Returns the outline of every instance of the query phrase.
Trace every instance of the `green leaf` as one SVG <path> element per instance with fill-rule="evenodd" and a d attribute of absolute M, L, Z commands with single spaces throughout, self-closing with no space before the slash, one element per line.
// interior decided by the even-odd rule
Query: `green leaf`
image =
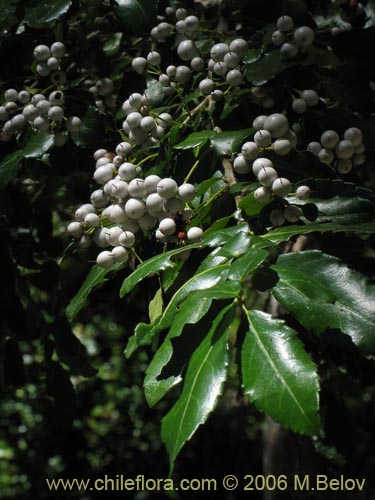
<path fill-rule="evenodd" d="M 288 61 L 282 58 L 279 48 L 271 52 L 258 61 L 250 63 L 244 65 L 244 73 L 248 81 L 255 85 L 260 86 L 265 84 L 280 73 L 289 68 L 298 64 L 299 64 L 299 61 Z"/>
<path fill-rule="evenodd" d="M 24 158 L 38 158 L 40 157 L 51 148 L 54 146 L 54 134 L 48 134 L 36 131 L 33 131 L 29 136 L 25 145 L 20 153 Z"/>
<path fill-rule="evenodd" d="M 68 11 L 72 3 L 72 0 L 45 0 L 38 3 L 35 7 L 25 8 L 25 12 L 24 19 L 25 23 L 34 28 L 40 27 L 53 21 L 57 20 Z"/>
<path fill-rule="evenodd" d="M 153 0 L 114 0 L 114 2 L 117 6 L 114 10 L 115 14 L 128 29 L 134 33 L 141 34 L 150 30 L 155 25 L 156 17 L 156 7 L 157 3 Z"/>
<path fill-rule="evenodd" d="M 111 56 L 117 53 L 121 45 L 121 41 L 122 39 L 123 33 L 119 32 L 115 32 L 115 33 L 110 34 L 103 46 L 103 50 L 104 52 L 107 56 Z"/>
<path fill-rule="evenodd" d="M 275 297 L 303 326 L 317 334 L 321 334 L 328 329 L 336 329 L 350 336 L 359 349 L 366 354 L 375 354 L 375 286 L 367 284 L 365 277 L 359 273 L 349 269 L 341 260 L 318 251 L 306 251 L 304 252 L 281 255 L 272 268 L 279 274 L 279 281 L 272 291 Z"/>
<path fill-rule="evenodd" d="M 158 289 L 153 298 L 150 302 L 149 305 L 149 314 L 150 322 L 153 323 L 162 315 L 163 307 L 163 297 L 162 290 Z"/>
<path fill-rule="evenodd" d="M 126 357 L 130 357 L 139 346 L 149 344 L 155 334 L 164 329 L 170 327 L 175 317 L 178 313 L 178 306 L 191 292 L 201 290 L 208 290 L 220 282 L 228 271 L 230 267 L 228 264 L 209 269 L 195 275 L 187 281 L 177 290 L 164 310 L 162 315 L 156 323 L 152 324 L 139 323 L 135 329 L 135 333 L 129 340 L 125 352 Z"/>
<path fill-rule="evenodd" d="M 132 274 L 125 279 L 120 290 L 120 297 L 124 297 L 128 293 L 141 281 L 148 276 L 153 274 L 175 266 L 174 262 L 170 259 L 174 256 L 187 250 L 197 248 L 202 248 L 207 246 L 212 247 L 223 245 L 229 241 L 237 234 L 241 232 L 248 232 L 248 228 L 247 224 L 240 224 L 229 228 L 223 228 L 213 231 L 207 231 L 203 238 L 202 242 L 185 245 L 156 256 L 149 259 L 138 266 Z"/>
<path fill-rule="evenodd" d="M 238 205 L 240 209 L 244 211 L 248 216 L 252 217 L 258 215 L 262 210 L 266 203 L 262 203 L 256 200 L 253 192 L 243 197 L 245 198 L 242 198 Z"/>
<path fill-rule="evenodd" d="M 283 425 L 291 428 L 297 432 L 311 435 L 317 433 L 319 429 L 318 407 L 319 403 L 318 393 L 319 389 L 317 372 L 316 367 L 304 349 L 302 343 L 297 336 L 297 332 L 285 325 L 284 321 L 273 318 L 268 314 L 255 310 L 246 312 L 249 324 L 249 331 L 245 338 L 242 349 L 242 376 L 245 392 L 259 409 L 263 410 L 275 420 Z"/>
<path fill-rule="evenodd" d="M 211 298 L 198 296 L 197 294 L 191 294 L 183 302 L 179 308 L 178 321 L 174 321 L 166 337 L 154 356 L 146 371 L 144 383 L 145 396 L 148 403 L 151 406 L 155 405 L 168 391 L 182 380 L 181 374 L 175 374 L 163 379 L 159 380 L 158 379 L 164 367 L 168 364 L 172 357 L 173 353 L 172 339 L 179 337 L 182 333 L 184 328 L 187 324 L 196 324 L 206 315 L 210 308 L 212 302 Z"/>
<path fill-rule="evenodd" d="M 108 280 L 107 276 L 113 271 L 117 271 L 122 265 L 117 263 L 110 267 L 106 269 L 97 265 L 93 266 L 81 287 L 69 304 L 66 309 L 66 315 L 69 321 L 73 321 L 77 314 L 81 310 L 93 288 L 103 284 Z"/>
<path fill-rule="evenodd" d="M 23 158 L 39 158 L 52 147 L 54 146 L 54 135 L 33 131 L 29 136 L 25 145 L 24 148 L 6 156 L 0 166 L 0 189 L 4 188 L 16 177 L 18 172 L 21 167 L 21 162 Z"/>
<path fill-rule="evenodd" d="M 239 151 L 241 146 L 247 137 L 248 137 L 256 131 L 252 128 L 248 128 L 246 129 L 226 132 L 216 133 L 211 139 L 211 148 L 219 155 L 230 155 L 235 152 Z"/>
<path fill-rule="evenodd" d="M 90 105 L 87 110 L 81 121 L 82 122 L 81 127 L 78 133 L 71 134 L 72 139 L 77 146 L 85 148 L 86 147 L 94 147 L 103 140 L 103 137 L 105 133 L 104 120 L 103 115 L 99 113 L 96 107 Z"/>
<path fill-rule="evenodd" d="M 188 137 L 181 142 L 173 146 L 176 149 L 180 149 L 184 150 L 187 149 L 192 149 L 196 147 L 204 144 L 215 135 L 215 132 L 211 130 L 202 130 L 204 131 L 195 132 L 191 133 Z"/>
<path fill-rule="evenodd" d="M 261 249 L 254 249 L 252 248 L 239 258 L 232 263 L 228 279 L 235 281 L 241 281 L 245 279 L 248 275 L 256 270 L 264 261 L 269 255 L 268 251 Z"/>
<path fill-rule="evenodd" d="M 314 232 L 318 232 L 322 233 L 327 232 L 344 232 L 358 234 L 371 234 L 375 233 L 375 222 L 363 222 L 365 223 L 343 225 L 332 223 L 312 223 L 304 226 L 302 225 L 294 225 L 281 227 L 270 231 L 262 237 L 274 243 L 279 243 L 283 241 L 286 241 L 294 235 L 302 234 L 306 234 Z"/>
<path fill-rule="evenodd" d="M 336 196 L 329 199 L 325 199 L 309 198 L 308 202 L 314 203 L 318 209 L 319 215 L 316 221 L 320 223 L 331 222 L 336 224 L 347 225 L 345 224 L 353 225 L 358 223 L 370 221 L 374 219 L 374 204 L 367 199 L 356 196 L 348 197 L 340 196 Z M 291 203 L 297 202 L 297 199 L 290 199 Z"/>
<path fill-rule="evenodd" d="M 162 421 L 162 439 L 166 445 L 170 460 L 170 469 L 173 470 L 174 462 L 182 447 L 192 436 L 199 426 L 205 422 L 208 416 L 213 410 L 222 392 L 227 373 L 228 359 L 228 340 L 229 332 L 233 318 L 233 308 L 231 304 L 221 312 L 214 321 L 212 327 L 192 356 L 187 371 L 181 396 Z"/>
<path fill-rule="evenodd" d="M 165 98 L 164 88 L 160 83 L 159 81 L 151 77 L 147 77 L 146 79 L 147 85 L 147 89 L 145 90 L 145 94 L 151 101 L 153 105 L 154 106 L 158 106 L 162 104 Z"/>

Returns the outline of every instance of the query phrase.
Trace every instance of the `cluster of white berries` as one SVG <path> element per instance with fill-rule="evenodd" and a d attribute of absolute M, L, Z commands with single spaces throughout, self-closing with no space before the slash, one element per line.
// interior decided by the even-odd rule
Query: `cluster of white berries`
<path fill-rule="evenodd" d="M 122 122 L 122 128 L 128 137 L 130 143 L 137 145 L 141 145 L 143 149 L 153 146 L 160 141 L 165 134 L 167 129 L 170 127 L 173 121 L 172 117 L 169 113 L 151 114 L 151 100 L 147 95 L 138 93 L 133 93 L 123 103 L 122 108 L 127 118 Z"/>
<path fill-rule="evenodd" d="M 79 131 L 81 124 L 80 118 L 75 116 L 65 117 L 64 112 L 65 96 L 63 92 L 59 90 L 51 92 L 48 96 L 40 93 L 32 94 L 25 90 L 19 91 L 11 88 L 4 91 L 4 105 L 0 106 L 0 122 L 3 122 L 2 133 L 2 140 L 9 140 L 13 134 L 21 133 L 29 123 L 33 129 L 44 132 L 54 132 L 55 136 L 55 144 L 59 146 L 63 145 L 67 139 L 67 132 L 74 133 Z"/>
<path fill-rule="evenodd" d="M 293 111 L 298 114 L 302 114 L 306 112 L 308 108 L 317 106 L 320 101 L 320 98 L 316 91 L 310 89 L 306 89 L 301 92 L 298 98 L 293 99 L 292 106 Z"/>
<path fill-rule="evenodd" d="M 37 74 L 42 77 L 50 76 L 54 79 L 58 78 L 59 82 L 63 76 L 61 70 L 60 72 L 61 58 L 65 55 L 66 51 L 65 45 L 61 42 L 54 42 L 50 47 L 42 44 L 35 47 L 33 52 L 34 58 L 36 62 L 36 67 L 35 69 Z M 55 75 L 54 72 L 59 72 Z"/>
<path fill-rule="evenodd" d="M 129 256 L 129 249 L 134 247 L 136 240 L 154 230 L 156 239 L 163 243 L 180 241 L 199 242 L 204 232 L 198 227 L 187 228 L 192 210 L 184 205 L 194 199 L 196 193 L 194 185 L 186 182 L 179 186 L 173 178 L 162 178 L 153 174 L 142 178 L 142 168 L 125 159 L 132 149 L 129 143 L 123 142 L 117 146 L 115 154 L 99 148 L 94 154 L 96 169 L 93 177 L 101 187 L 92 193 L 90 199 L 91 203 L 80 206 L 75 212 L 75 221 L 70 223 L 67 228 L 69 235 L 78 240 L 81 247 L 86 248 L 93 242 L 100 248 L 111 246 L 112 250 L 103 250 L 97 257 L 97 263 L 106 268 L 117 262 L 125 262 Z"/>
<path fill-rule="evenodd" d="M 365 148 L 363 141 L 363 135 L 361 129 L 354 127 L 349 127 L 344 133 L 343 139 L 341 139 L 338 133 L 333 130 L 327 130 L 321 135 L 320 142 L 315 141 L 311 142 L 307 145 L 307 150 L 318 156 L 321 161 L 335 167 L 340 174 L 347 174 L 352 170 L 353 166 L 359 166 L 365 163 L 366 159 L 364 152 Z"/>
<path fill-rule="evenodd" d="M 114 92 L 114 84 L 113 80 L 108 77 L 104 77 L 99 79 L 95 82 L 89 79 L 83 82 L 84 85 L 93 96 L 95 100 L 95 104 L 98 110 L 104 112 L 108 109 L 113 110 L 115 109 L 117 102 L 117 96 Z"/>
<path fill-rule="evenodd" d="M 294 20 L 289 16 L 285 15 L 278 18 L 277 23 L 277 30 L 274 31 L 272 35 L 272 41 L 275 46 L 280 46 L 281 55 L 286 59 L 293 59 L 297 57 L 300 52 L 304 52 L 307 48 L 313 44 L 315 37 L 314 31 L 309 26 L 301 26 L 295 29 Z"/>
<path fill-rule="evenodd" d="M 161 61 L 161 54 L 155 50 L 151 50 L 146 57 L 137 57 L 132 60 L 132 68 L 141 75 L 147 72 L 158 75 L 159 82 L 163 87 L 166 95 L 171 95 L 175 92 L 178 85 L 186 85 L 191 79 L 194 72 L 206 72 L 199 84 L 199 89 L 203 95 L 212 95 L 213 99 L 217 101 L 223 99 L 223 91 L 220 87 L 225 83 L 231 87 L 235 87 L 241 84 L 243 76 L 239 68 L 240 63 L 248 48 L 248 44 L 244 39 L 240 38 L 233 40 L 228 44 L 224 43 L 215 43 L 210 49 L 209 54 L 202 54 L 193 39 L 194 35 L 199 28 L 199 19 L 193 15 L 189 15 L 185 9 L 180 8 L 175 11 L 169 7 L 166 15 L 175 15 L 177 20 L 174 27 L 176 32 L 185 38 L 178 43 L 177 52 L 180 59 L 190 65 L 168 65 L 163 72 L 160 67 Z M 174 32 L 171 24 L 163 21 L 151 30 L 151 37 L 157 42 L 163 42 Z"/>
<path fill-rule="evenodd" d="M 240 174 L 246 174 L 252 171 L 258 180 L 261 186 L 254 191 L 254 196 L 257 201 L 264 203 L 270 200 L 273 195 L 282 198 L 287 197 L 292 189 L 292 185 L 289 179 L 283 177 L 279 177 L 278 173 L 272 161 L 268 158 L 261 156 L 264 151 L 270 150 L 274 151 L 277 155 L 284 156 L 290 153 L 291 149 L 296 146 L 296 136 L 294 132 L 289 129 L 289 122 L 285 115 L 279 113 L 275 113 L 268 116 L 262 114 L 254 119 L 253 126 L 257 131 L 254 135 L 254 140 L 244 143 L 241 149 L 241 153 L 236 156 L 233 163 L 233 167 L 236 172 Z M 271 223 L 276 226 L 282 225 L 286 220 L 289 222 L 296 222 L 299 218 L 302 212 L 298 207 L 290 205 L 285 209 L 285 213 L 278 211 L 272 211 L 270 217 Z M 296 191 L 296 196 L 300 199 L 306 199 L 310 194 L 310 188 L 307 186 L 299 186 Z"/>

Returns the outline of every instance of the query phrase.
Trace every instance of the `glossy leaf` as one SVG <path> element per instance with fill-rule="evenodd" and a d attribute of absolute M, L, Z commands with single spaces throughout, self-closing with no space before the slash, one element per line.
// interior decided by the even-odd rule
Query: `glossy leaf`
<path fill-rule="evenodd" d="M 251 135 L 254 131 L 253 127 L 246 129 L 240 130 L 217 133 L 211 138 L 211 148 L 219 155 L 230 155 L 235 152 L 239 151 L 241 146 L 245 141 L 245 139 Z"/>
<path fill-rule="evenodd" d="M 151 274 L 159 272 L 172 267 L 176 264 L 170 259 L 174 256 L 187 250 L 197 248 L 221 246 L 229 241 L 237 234 L 241 232 L 248 232 L 248 228 L 247 224 L 240 224 L 242 225 L 233 226 L 229 228 L 223 228 L 213 231 L 207 231 L 204 236 L 202 242 L 190 244 L 177 248 L 151 258 L 139 265 L 132 274 L 125 279 L 120 290 L 120 297 L 123 297 L 133 289 L 138 283 Z"/>
<path fill-rule="evenodd" d="M 192 294 L 185 299 L 179 308 L 178 321 L 174 321 L 166 337 L 152 359 L 146 371 L 146 376 L 144 382 L 145 395 L 148 403 L 151 407 L 158 402 L 168 391 L 182 380 L 181 375 L 177 374 L 158 380 L 164 367 L 168 364 L 172 357 L 173 353 L 172 339 L 179 337 L 182 333 L 184 328 L 187 324 L 196 324 L 205 316 L 210 308 L 212 302 L 211 298 L 198 296 L 197 294 Z"/>
<path fill-rule="evenodd" d="M 141 34 L 149 30 L 154 26 L 156 19 L 156 3 L 152 0 L 113 0 L 116 5 L 115 10 L 115 14 L 130 31 Z"/>
<path fill-rule="evenodd" d="M 72 3 L 71 0 L 45 0 L 38 3 L 35 7 L 25 8 L 25 15 L 24 17 L 25 23 L 32 27 L 37 27 L 57 20 L 68 11 Z"/>
<path fill-rule="evenodd" d="M 317 206 L 319 215 L 316 221 L 320 223 L 330 222 L 344 225 L 348 224 L 352 225 L 357 223 L 371 221 L 374 216 L 374 205 L 370 200 L 355 196 L 350 197 L 336 196 L 335 197 L 325 200 L 313 198 L 309 198 L 308 202 L 314 203 Z"/>
<path fill-rule="evenodd" d="M 155 334 L 162 330 L 170 327 L 178 312 L 178 305 L 192 292 L 200 290 L 208 290 L 220 282 L 225 276 L 229 269 L 230 265 L 221 265 L 214 268 L 209 269 L 195 275 L 182 285 L 173 296 L 164 310 L 162 315 L 156 323 L 152 324 L 139 323 L 135 329 L 135 333 L 129 340 L 125 352 L 126 357 L 130 357 L 135 350 L 140 346 L 149 344 Z"/>
<path fill-rule="evenodd" d="M 258 215 L 266 204 L 260 202 L 255 199 L 254 194 L 253 192 L 252 192 L 241 199 L 238 206 L 242 210 L 249 216 L 252 217 Z"/>
<path fill-rule="evenodd" d="M 279 274 L 279 281 L 272 291 L 276 298 L 304 327 L 311 330 L 317 334 L 321 334 L 328 329 L 336 329 L 350 336 L 352 340 L 363 353 L 370 354 L 375 354 L 375 286 L 366 283 L 366 279 L 363 275 L 348 268 L 341 260 L 318 251 L 306 251 L 304 252 L 281 255 L 272 268 Z"/>
<path fill-rule="evenodd" d="M 230 327 L 233 319 L 233 309 L 231 304 L 221 312 L 214 321 L 212 327 L 192 356 L 187 371 L 181 395 L 175 404 L 162 421 L 162 439 L 166 445 L 170 460 L 170 469 L 173 469 L 174 462 L 182 447 L 192 436 L 200 425 L 204 423 L 214 408 L 220 395 L 221 395 L 226 377 L 228 361 L 228 339 Z"/>
<path fill-rule="evenodd" d="M 267 54 L 261 59 L 255 62 L 250 63 L 243 65 L 245 66 L 244 73 L 248 81 L 255 85 L 259 86 L 263 85 L 285 70 L 299 63 L 296 61 L 288 61 L 282 58 L 281 54 L 279 49 L 276 49 Z"/>
<path fill-rule="evenodd" d="M 52 147 L 54 146 L 54 136 L 50 134 L 47 134 L 35 131 L 30 134 L 24 147 L 16 152 L 6 156 L 0 166 L 0 190 L 5 187 L 16 177 L 18 172 L 21 167 L 21 162 L 23 158 L 39 158 Z"/>
<path fill-rule="evenodd" d="M 192 149 L 196 147 L 204 144 L 215 135 L 215 132 L 211 130 L 205 130 L 201 131 L 192 133 L 186 138 L 181 142 L 173 146 L 176 149 L 180 149 L 184 150 L 187 149 Z"/>
<path fill-rule="evenodd" d="M 111 56 L 115 54 L 119 49 L 121 45 L 121 41 L 122 39 L 123 33 L 119 32 L 113 32 L 107 39 L 103 46 L 103 51 L 107 56 Z"/>
<path fill-rule="evenodd" d="M 320 223 L 313 223 L 306 225 L 294 225 L 281 227 L 270 231 L 262 237 L 274 243 L 279 243 L 283 241 L 286 241 L 294 235 L 302 234 L 306 234 L 314 232 L 318 232 L 322 233 L 327 232 L 344 232 L 358 234 L 375 234 L 375 221 L 371 222 L 367 222 L 356 224 L 350 224 Z"/>
<path fill-rule="evenodd" d="M 82 285 L 80 289 L 74 297 L 69 304 L 66 309 L 66 315 L 69 321 L 73 321 L 77 314 L 81 310 L 85 303 L 89 295 L 94 288 L 104 283 L 108 280 L 108 276 L 111 272 L 119 269 L 122 265 L 117 263 L 110 267 L 106 269 L 97 265 L 93 266 L 90 271 Z"/>
<path fill-rule="evenodd" d="M 297 332 L 290 328 L 282 321 L 260 311 L 246 311 L 249 326 L 249 330 L 243 343 L 241 360 L 243 385 L 246 393 L 259 409 L 263 410 L 275 420 L 297 432 L 310 435 L 318 432 L 319 426 L 318 406 L 319 402 L 318 393 L 319 389 L 317 372 L 316 367 L 304 349 L 302 343 L 297 336 Z"/>
<path fill-rule="evenodd" d="M 235 281 L 241 281 L 245 279 L 248 275 L 256 270 L 264 261 L 269 255 L 268 251 L 261 249 L 254 249 L 252 248 L 243 255 L 237 259 L 232 263 L 228 279 Z"/>

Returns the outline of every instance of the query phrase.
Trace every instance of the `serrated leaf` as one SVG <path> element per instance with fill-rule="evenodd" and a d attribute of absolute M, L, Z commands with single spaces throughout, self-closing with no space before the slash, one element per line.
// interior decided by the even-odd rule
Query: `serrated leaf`
<path fill-rule="evenodd" d="M 178 305 L 192 292 L 200 290 L 208 290 L 220 282 L 228 271 L 231 266 L 224 264 L 204 271 L 195 275 L 182 285 L 175 293 L 164 310 L 162 315 L 156 323 L 152 324 L 139 323 L 135 329 L 135 333 L 129 340 L 125 352 L 126 357 L 130 357 L 135 350 L 140 346 L 149 344 L 156 333 L 162 330 L 170 327 L 178 311 Z"/>
<path fill-rule="evenodd" d="M 241 354 L 242 378 L 245 392 L 259 409 L 263 410 L 275 420 L 297 432 L 311 435 L 317 433 L 319 429 L 319 418 L 318 414 L 319 400 L 318 393 L 319 389 L 317 372 L 316 367 L 304 349 L 302 343 L 297 336 L 297 332 L 287 326 L 285 322 L 274 318 L 262 311 L 246 311 L 249 324 L 249 330 L 244 341 Z"/>
<path fill-rule="evenodd" d="M 32 27 L 39 27 L 43 25 L 47 24 L 53 21 L 57 20 L 68 11 L 72 3 L 71 0 L 45 0 L 38 3 L 35 7 L 25 8 L 25 12 L 24 19 L 25 23 Z"/>
<path fill-rule="evenodd" d="M 110 267 L 106 269 L 97 265 L 93 266 L 90 271 L 82 285 L 80 289 L 74 297 L 70 302 L 66 309 L 66 315 L 69 321 L 73 321 L 76 316 L 81 309 L 84 305 L 86 301 L 88 296 L 94 288 L 104 283 L 108 280 L 107 276 L 113 271 L 118 270 L 122 265 L 117 263 Z"/>
<path fill-rule="evenodd" d="M 181 150 L 191 149 L 204 144 L 215 135 L 215 132 L 211 130 L 205 130 L 201 131 L 192 133 L 181 142 L 173 146 L 176 149 L 183 149 Z"/>
<path fill-rule="evenodd" d="M 313 232 L 318 232 L 322 233 L 327 232 L 344 232 L 358 234 L 375 234 L 375 222 L 363 222 L 365 223 L 343 225 L 332 223 L 313 223 L 305 225 L 294 225 L 281 227 L 270 231 L 262 237 L 274 243 L 279 243 L 283 241 L 286 241 L 295 235 L 312 233 Z"/>
<path fill-rule="evenodd" d="M 333 223 L 344 225 L 348 224 L 353 225 L 357 223 L 366 222 L 374 219 L 374 204 L 367 199 L 356 196 L 349 197 L 339 196 L 335 196 L 335 197 L 325 200 L 313 198 L 309 198 L 309 202 L 313 203 L 317 206 L 319 215 L 315 222 L 324 223 L 329 221 Z"/>
<path fill-rule="evenodd" d="M 158 402 L 168 391 L 182 380 L 181 375 L 179 374 L 172 375 L 167 378 L 159 380 L 158 379 L 164 367 L 168 364 L 172 357 L 173 353 L 172 339 L 179 337 L 182 333 L 185 325 L 198 323 L 208 312 L 212 302 L 211 298 L 197 296 L 197 294 L 192 294 L 183 301 L 179 310 L 178 321 L 174 321 L 166 337 L 154 356 L 146 371 L 144 383 L 144 387 L 146 399 L 149 405 L 152 406 Z"/>
<path fill-rule="evenodd" d="M 13 153 L 6 156 L 0 166 L 0 189 L 4 188 L 16 177 L 18 172 L 21 167 L 21 162 L 23 158 L 38 158 L 54 146 L 54 137 L 52 134 L 48 134 L 32 131 L 28 137 L 26 143 L 22 149 L 20 149 Z"/>
<path fill-rule="evenodd" d="M 131 31 L 140 34 L 148 31 L 154 26 L 156 19 L 156 2 L 152 0 L 114 0 L 114 2 L 117 6 L 114 10 L 116 15 L 127 28 Z"/>
<path fill-rule="evenodd" d="M 364 354 L 375 354 L 375 286 L 367 284 L 365 277 L 359 273 L 349 269 L 341 260 L 318 251 L 306 251 L 304 252 L 281 255 L 272 268 L 279 274 L 279 281 L 273 289 L 273 293 L 277 300 L 306 328 L 317 334 L 321 334 L 328 329 L 336 329 L 350 336 L 352 340 Z"/>
<path fill-rule="evenodd" d="M 222 392 L 227 373 L 228 357 L 228 336 L 233 317 L 233 308 L 231 304 L 221 312 L 214 321 L 212 327 L 192 356 L 187 371 L 181 396 L 162 421 L 162 439 L 166 445 L 170 461 L 170 469 L 173 470 L 174 462 L 182 447 L 192 436 L 200 425 L 204 423 L 209 415 L 213 410 Z"/>
<path fill-rule="evenodd" d="M 251 128 L 246 129 L 217 133 L 211 137 L 211 148 L 219 155 L 230 155 L 233 153 L 238 152 L 241 146 L 245 141 L 245 139 L 254 133 L 255 129 Z"/>
<path fill-rule="evenodd" d="M 163 297 L 162 290 L 158 289 L 153 298 L 150 302 L 149 305 L 149 313 L 150 323 L 154 323 L 162 314 L 163 308 Z"/>

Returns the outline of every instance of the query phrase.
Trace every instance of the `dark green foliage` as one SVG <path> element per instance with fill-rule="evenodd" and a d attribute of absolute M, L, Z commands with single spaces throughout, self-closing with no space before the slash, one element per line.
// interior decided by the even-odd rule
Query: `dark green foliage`
<path fill-rule="evenodd" d="M 328 2 L 293 0 L 225 0 L 221 6 L 206 9 L 197 1 L 178 2 L 202 20 L 203 29 L 192 36 L 204 58 L 213 44 L 242 36 L 250 42 L 244 58 L 242 84 L 234 89 L 219 82 L 225 97 L 216 103 L 198 90 L 201 73 L 166 97 L 156 69 L 139 76 L 130 65 L 134 57 L 146 56 L 151 47 L 149 33 L 168 3 L 146 0 L 101 2 L 97 0 L 0 1 L 1 103 L 6 88 L 47 93 L 56 87 L 65 92 L 67 116 L 80 116 L 83 126 L 58 148 L 54 133 L 61 126 L 55 123 L 48 134 L 28 129 L 0 142 L 0 376 L 2 427 L 0 438 L 0 499 L 51 498 L 44 477 L 99 477 L 123 474 L 127 477 L 218 477 L 262 473 L 264 414 L 283 426 L 300 451 L 307 442 L 322 473 L 366 478 L 369 489 L 359 498 L 372 499 L 375 330 L 374 260 L 375 112 L 373 50 L 375 39 L 373 21 L 374 1 L 365 2 L 364 13 L 353 19 L 353 29 L 332 37 L 329 29 L 342 24 L 336 9 Z M 95 265 L 98 248 L 79 248 L 65 232 L 78 204 L 87 202 L 95 186 L 93 153 L 101 147 L 112 153 L 127 136 L 120 125 L 126 114 L 120 106 L 132 92 L 147 92 L 151 114 L 171 113 L 174 122 L 161 141 L 146 149 L 134 146 L 131 158 L 145 172 L 196 184 L 196 196 L 189 204 L 192 214 L 184 225 L 204 228 L 202 241 L 187 243 L 183 230 L 177 241 L 162 244 L 155 239 L 154 231 L 141 233 L 127 263 L 104 268 Z M 262 156 L 273 160 L 280 177 L 287 177 L 294 186 L 289 196 L 259 203 L 253 194 L 260 184 L 254 174 L 237 174 L 231 167 L 244 142 L 254 139 L 253 121 L 259 114 L 286 113 L 296 133 L 297 146 L 286 156 L 277 156 L 272 148 L 262 149 Z M 349 126 L 362 129 L 367 162 L 344 175 L 305 149 L 327 129 L 335 129 L 341 136 Z M 291 61 L 283 58 L 270 39 L 279 15 L 292 15 L 297 26 L 308 25 L 317 31 L 314 45 Z M 38 78 L 32 54 L 36 44 L 49 44 L 64 40 L 68 55 L 60 63 L 69 78 L 58 88 L 46 77 Z M 155 45 L 162 55 L 161 71 L 171 64 L 182 64 L 175 51 L 182 34 Z M 314 89 L 325 99 L 298 116 L 291 103 L 305 89 Z M 301 219 L 275 228 L 270 221 L 273 209 L 284 210 L 289 204 L 301 208 Z M 115 106 L 88 91 L 100 77 L 114 80 Z M 56 494 L 59 498 L 96 499 L 96 493 L 75 491 Z M 269 111 L 257 93 L 263 85 L 274 103 Z M 311 188 L 311 196 L 301 201 L 294 191 L 303 184 Z M 290 465 L 305 475 L 304 458 Z M 174 491 L 175 499 L 190 498 L 187 493 Z M 153 498 L 153 492 L 142 492 L 142 498 Z"/>

